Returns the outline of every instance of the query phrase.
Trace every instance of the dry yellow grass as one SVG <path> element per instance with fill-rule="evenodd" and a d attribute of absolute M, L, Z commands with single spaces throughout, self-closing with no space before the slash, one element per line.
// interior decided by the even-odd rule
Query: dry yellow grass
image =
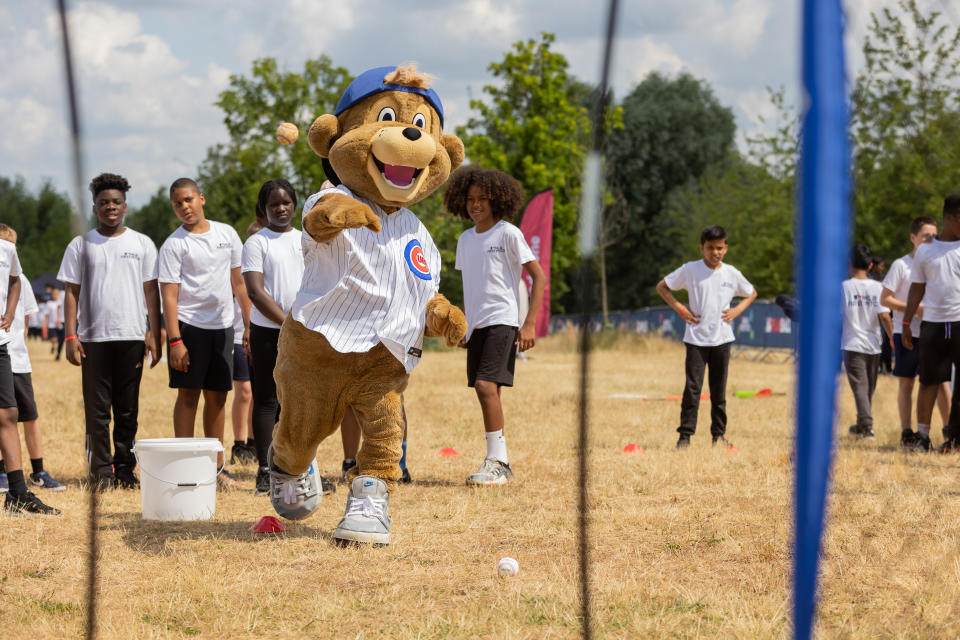
<path fill-rule="evenodd" d="M 99 630 L 102 638 L 259 637 L 364 638 L 570 638 L 578 634 L 575 540 L 575 438 L 577 363 L 569 335 L 542 341 L 518 367 L 518 387 L 504 392 L 509 448 L 518 481 L 503 488 L 476 491 L 463 485 L 484 454 L 478 405 L 464 383 L 464 352 L 429 352 L 415 373 L 407 396 L 410 430 L 409 466 L 416 482 L 392 496 L 393 544 L 383 549 L 341 549 L 329 537 L 343 511 L 345 487 L 323 501 L 316 514 L 279 536 L 260 536 L 247 530 L 258 517 L 273 513 L 266 499 L 247 493 L 219 494 L 215 519 L 191 524 L 142 521 L 139 492 L 115 492 L 104 495 L 101 531 Z M 595 624 L 600 638 L 782 638 L 790 635 L 792 367 L 733 360 L 729 390 L 772 388 L 789 396 L 729 401 L 729 435 L 741 451 L 735 455 L 709 445 L 708 411 L 701 410 L 700 426 L 689 451 L 674 451 L 679 403 L 608 398 L 612 393 L 679 394 L 683 383 L 681 345 L 633 340 L 593 357 L 592 496 Z M 897 452 L 895 381 L 883 376 L 875 400 L 878 440 L 854 445 L 841 434 L 824 556 L 819 638 L 943 638 L 960 636 L 960 539 L 954 509 L 960 506 L 955 458 Z M 37 394 L 44 429 L 46 466 L 71 485 L 65 493 L 41 495 L 65 511 L 61 518 L 0 518 L 0 617 L 6 637 L 77 638 L 83 634 L 87 492 L 78 485 L 84 471 L 79 370 L 53 361 L 43 347 L 32 343 Z M 173 394 L 166 386 L 166 371 L 159 367 L 146 373 L 141 396 L 141 437 L 170 437 Z M 323 443 L 318 458 L 324 474 L 337 474 L 341 457 L 337 438 Z M 521 574 L 507 581 L 496 578 L 496 561 L 504 555 L 518 558 Z M 841 433 L 853 417 L 851 393 L 841 382 Z M 453 445 L 462 456 L 439 459 L 437 450 Z M 621 452 L 631 441 L 647 449 L 644 455 Z M 254 468 L 245 467 L 237 475 L 252 484 Z"/>

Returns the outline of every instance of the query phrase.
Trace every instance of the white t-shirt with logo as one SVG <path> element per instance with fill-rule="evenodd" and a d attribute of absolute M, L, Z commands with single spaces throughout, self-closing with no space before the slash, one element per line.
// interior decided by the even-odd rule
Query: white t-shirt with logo
<path fill-rule="evenodd" d="M 234 322 L 233 292 L 231 282 L 231 269 L 241 267 L 242 244 L 238 234 L 232 226 L 208 219 L 210 227 L 205 233 L 190 233 L 181 226 L 166 239 L 159 252 L 159 283 L 179 284 L 177 311 L 179 320 L 192 326 L 205 329 L 223 329 L 232 327 Z"/>
<path fill-rule="evenodd" d="M 665 284 L 672 290 L 687 289 L 689 296 L 688 310 L 700 317 L 698 325 L 686 324 L 683 342 L 698 346 L 718 346 L 735 341 L 732 324 L 722 319 L 722 312 L 729 308 L 734 297 L 746 297 L 754 293 L 754 287 L 737 268 L 722 262 L 718 269 L 710 269 L 702 259 L 686 263 L 664 278 Z"/>
<path fill-rule="evenodd" d="M 21 275 L 22 271 L 15 245 L 7 240 L 0 240 L 0 316 L 5 312 L 9 288 L 9 280 L 11 276 L 16 277 Z M 0 330 L 0 345 L 11 343 L 12 337 L 10 330 Z M 18 330 L 16 325 L 10 325 L 14 332 Z M 21 318 L 21 324 L 19 328 L 21 332 L 23 327 Z"/>
<path fill-rule="evenodd" d="M 108 237 L 95 230 L 88 231 L 83 237 L 75 237 L 67 247 L 57 277 L 59 281 L 80 285 L 77 334 L 81 342 L 99 342 L 144 340 L 148 329 L 146 300 L 143 284 L 157 279 L 157 250 L 150 237 L 127 227 L 120 235 Z"/>
<path fill-rule="evenodd" d="M 908 254 L 897 259 L 893 262 L 882 283 L 883 287 L 893 292 L 893 297 L 905 303 L 907 302 L 911 283 L 911 273 L 914 262 L 913 258 Z M 904 312 L 893 308 L 892 313 L 894 334 L 902 334 Z M 911 332 L 914 337 L 919 336 L 921 318 L 915 315 L 911 322 Z"/>
<path fill-rule="evenodd" d="M 347 195 L 369 206 L 380 219 L 381 231 L 376 233 L 366 228 L 346 229 L 325 244 L 316 243 L 307 232 L 301 235 L 304 259 L 303 279 L 291 310 L 292 317 L 306 327 L 325 336 L 333 348 L 342 353 L 366 352 L 381 342 L 404 366 L 408 373 L 419 363 L 422 352 L 426 305 L 438 291 L 441 262 L 440 255 L 428 231 L 416 216 L 404 207 L 388 215 L 374 203 L 353 195 L 344 185 L 311 195 L 302 209 L 309 212 L 320 197 L 332 193 Z"/>
<path fill-rule="evenodd" d="M 842 350 L 866 354 L 881 354 L 882 338 L 879 314 L 890 312 L 886 307 L 881 306 L 880 302 L 883 286 L 880 282 L 870 279 L 850 278 L 842 283 L 843 309 L 843 325 L 841 341 Z"/>
<path fill-rule="evenodd" d="M 294 229 L 281 233 L 265 227 L 248 239 L 244 245 L 242 261 L 242 272 L 259 272 L 263 274 L 264 290 L 286 314 L 292 307 L 303 278 L 304 268 L 304 257 L 301 231 Z M 263 327 L 279 329 L 281 325 L 266 317 L 253 304 L 250 314 L 250 323 Z"/>
<path fill-rule="evenodd" d="M 24 374 L 33 372 L 25 340 L 24 329 L 25 317 L 34 317 L 38 314 L 39 308 L 29 280 L 21 272 L 20 277 L 21 285 L 20 296 L 11 330 L 11 341 L 8 346 L 8 351 L 11 361 L 12 372 L 16 374 Z"/>
<path fill-rule="evenodd" d="M 484 233 L 477 233 L 475 226 L 463 232 L 458 239 L 455 267 L 462 273 L 465 313 L 468 325 L 467 340 L 475 329 L 495 325 L 520 326 L 517 298 L 520 284 L 522 280 L 523 265 L 536 259 L 520 230 L 506 220 L 500 220 Z"/>
<path fill-rule="evenodd" d="M 926 284 L 923 300 L 924 308 L 923 320 L 931 322 L 953 322 L 960 321 L 960 241 L 946 242 L 935 240 L 919 246 L 915 255 L 912 273 L 912 282 Z"/>

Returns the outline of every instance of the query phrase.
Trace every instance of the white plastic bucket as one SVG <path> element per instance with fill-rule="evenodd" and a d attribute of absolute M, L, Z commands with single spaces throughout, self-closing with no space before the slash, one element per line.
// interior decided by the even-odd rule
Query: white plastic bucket
<path fill-rule="evenodd" d="M 142 506 L 142 518 L 152 520 L 201 520 L 210 518 L 215 514 L 216 499 L 217 455 L 225 449 L 217 438 L 161 438 L 140 440 L 135 443 L 133 450 L 140 468 L 140 475 Z"/>

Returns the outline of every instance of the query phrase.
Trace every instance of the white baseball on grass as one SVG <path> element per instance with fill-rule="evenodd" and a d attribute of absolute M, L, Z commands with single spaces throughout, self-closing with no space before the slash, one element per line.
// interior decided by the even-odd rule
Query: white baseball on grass
<path fill-rule="evenodd" d="M 497 569 L 499 577 L 509 577 L 516 576 L 519 571 L 519 563 L 513 558 L 509 557 L 505 557 L 500 559 L 497 565 Z"/>

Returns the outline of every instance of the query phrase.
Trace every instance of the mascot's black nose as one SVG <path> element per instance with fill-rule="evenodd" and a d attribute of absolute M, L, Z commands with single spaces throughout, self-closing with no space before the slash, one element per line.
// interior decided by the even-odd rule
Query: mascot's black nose
<path fill-rule="evenodd" d="M 418 140 L 421 136 L 421 132 L 418 128 L 412 127 L 408 127 L 403 129 L 403 136 L 412 141 Z"/>

